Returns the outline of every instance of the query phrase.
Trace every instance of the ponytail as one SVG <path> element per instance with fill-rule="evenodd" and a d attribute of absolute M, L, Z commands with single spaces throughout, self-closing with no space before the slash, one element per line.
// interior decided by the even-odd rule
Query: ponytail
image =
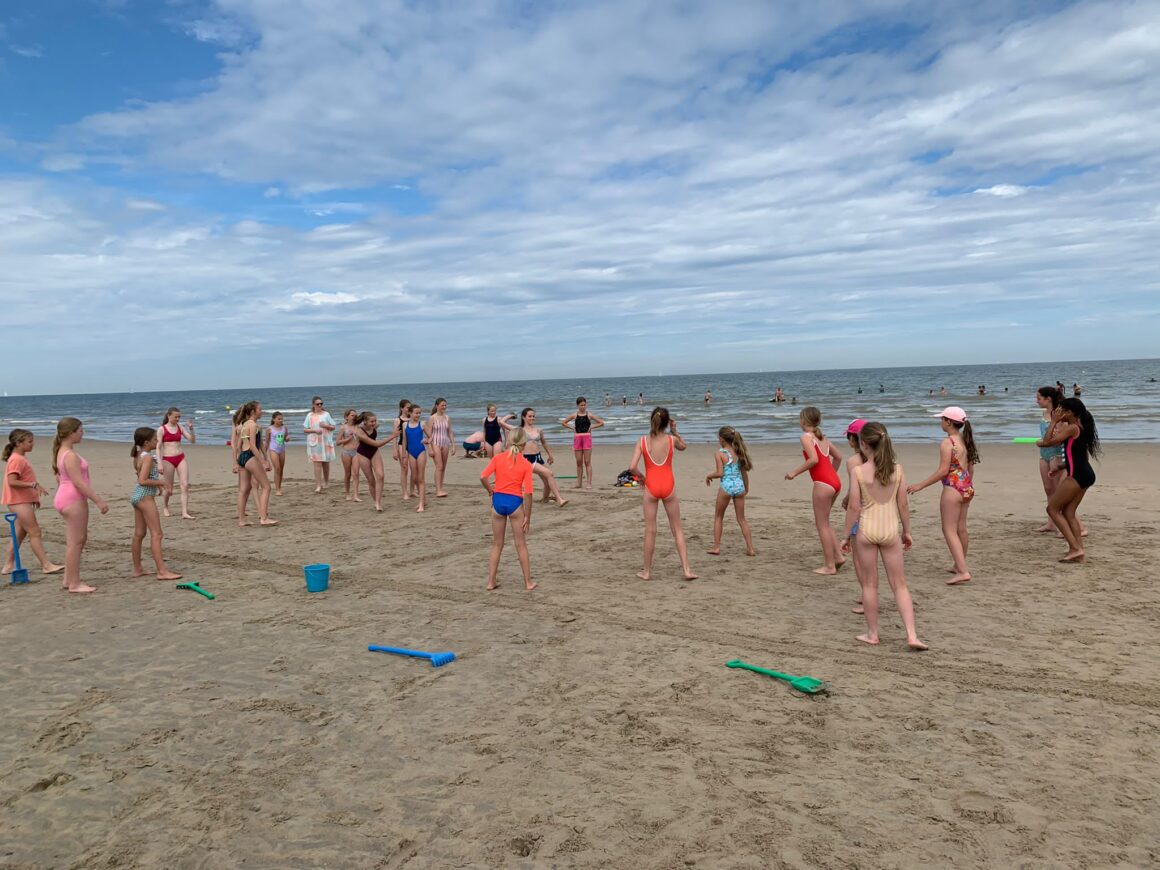
<path fill-rule="evenodd" d="M 654 408 L 650 415 L 650 435 L 655 436 L 664 432 L 670 426 L 670 416 L 667 408 L 659 406 Z"/>
<path fill-rule="evenodd" d="M 1095 422 L 1090 412 L 1079 398 L 1069 397 L 1061 400 L 1061 407 L 1075 417 L 1079 424 L 1082 431 L 1082 441 L 1085 445 L 1089 456 L 1098 457 L 1102 452 Z"/>
<path fill-rule="evenodd" d="M 718 437 L 727 444 L 734 454 L 741 468 L 745 471 L 751 471 L 753 466 L 744 441 L 740 433 L 732 427 L 727 426 L 719 428 Z"/>
<path fill-rule="evenodd" d="M 975 465 L 981 462 L 974 438 L 972 428 L 969 421 L 964 421 L 961 428 L 961 434 L 963 438 L 966 449 L 968 464 Z"/>
<path fill-rule="evenodd" d="M 66 438 L 73 434 L 80 429 L 83 424 L 78 418 L 67 416 L 60 419 L 58 423 L 52 449 L 52 460 L 51 465 L 54 475 L 59 476 L 59 471 L 57 457 L 62 442 Z"/>
<path fill-rule="evenodd" d="M 875 480 L 883 486 L 887 486 L 892 482 L 897 462 L 894 449 L 886 428 L 883 424 L 875 422 L 868 422 L 862 428 L 859 434 L 860 441 L 869 451 L 875 466 Z"/>
<path fill-rule="evenodd" d="M 134 433 L 134 443 L 131 449 L 130 455 L 135 459 L 138 457 L 144 446 L 151 438 L 156 437 L 158 430 L 150 427 L 138 427 Z"/>
<path fill-rule="evenodd" d="M 799 418 L 802 425 L 808 428 L 813 436 L 818 440 L 824 440 L 825 437 L 820 427 L 822 418 L 820 410 L 814 406 L 808 406 L 800 412 Z"/>
<path fill-rule="evenodd" d="M 430 415 L 434 415 L 437 411 L 439 404 L 446 401 L 443 397 L 438 397 L 435 401 L 433 406 L 430 412 Z"/>
<path fill-rule="evenodd" d="M 12 430 L 9 434 L 7 444 L 3 447 L 2 460 L 7 461 L 13 452 L 17 444 L 26 439 L 33 437 L 33 433 L 27 429 L 18 428 Z"/>
<path fill-rule="evenodd" d="M 514 463 L 518 455 L 522 454 L 525 445 L 527 441 L 527 436 L 525 431 L 521 426 L 510 431 L 505 451 L 509 456 L 512 463 Z"/>

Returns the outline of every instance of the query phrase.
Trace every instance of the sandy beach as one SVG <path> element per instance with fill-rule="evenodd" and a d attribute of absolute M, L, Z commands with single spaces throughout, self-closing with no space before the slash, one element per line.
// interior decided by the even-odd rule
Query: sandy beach
<path fill-rule="evenodd" d="M 524 593 L 510 542 L 495 593 L 484 593 L 491 520 L 477 460 L 452 459 L 447 499 L 431 499 L 424 515 L 402 500 L 390 458 L 384 513 L 343 501 L 339 463 L 330 490 L 315 495 L 301 443 L 290 445 L 286 495 L 273 499 L 274 528 L 237 528 L 227 447 L 190 448 L 195 521 L 165 520 L 169 566 L 217 595 L 213 602 L 153 579 L 129 579 L 132 471 L 126 445 L 85 441 L 79 448 L 112 510 L 92 517 L 83 575 L 100 593 L 71 597 L 33 567 L 29 586 L 0 585 L 5 740 L 0 741 L 0 868 L 614 867 L 669 868 L 1145 867 L 1160 863 L 1160 594 L 1153 572 L 1160 552 L 1160 509 L 1152 476 L 1160 445 L 1109 445 L 1081 514 L 1091 529 L 1086 566 L 1061 566 L 1062 540 L 1033 531 L 1045 520 L 1034 447 L 982 445 L 970 522 L 972 583 L 945 586 L 949 558 L 938 527 L 937 486 L 912 498 L 915 547 L 906 560 L 926 654 L 910 653 L 883 576 L 882 646 L 859 645 L 852 564 L 828 579 L 810 573 L 821 562 L 806 480 L 783 481 L 800 457 L 792 445 L 756 448 L 748 508 L 759 556 L 748 558 L 730 512 L 720 558 L 708 556 L 716 485 L 705 487 L 715 445 L 691 445 L 675 465 L 696 582 L 684 583 L 663 517 L 653 582 L 641 582 L 640 492 L 610 487 L 632 450 L 596 441 L 597 489 L 576 493 L 566 508 L 536 505 L 530 546 L 537 591 Z M 812 698 L 757 674 L 725 668 L 734 659 L 831 681 L 830 692 Z M 899 456 L 912 482 L 935 470 L 938 444 L 903 446 Z M 369 643 L 457 653 L 449 666 L 366 652 Z M 333 565 L 330 591 L 307 594 L 301 567 L 319 561 Z M 50 557 L 63 560 L 64 525 L 51 507 L 41 513 Z M 30 456 L 42 482 L 50 482 L 48 438 Z M 557 472 L 574 474 L 571 451 L 559 446 Z"/>

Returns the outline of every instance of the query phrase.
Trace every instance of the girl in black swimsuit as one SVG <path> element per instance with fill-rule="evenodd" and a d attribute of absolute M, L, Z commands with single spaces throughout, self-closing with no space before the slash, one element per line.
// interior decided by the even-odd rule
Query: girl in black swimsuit
<path fill-rule="evenodd" d="M 494 457 L 496 453 L 502 449 L 504 423 L 514 415 L 508 414 L 501 418 L 497 416 L 497 408 L 495 404 L 488 404 L 487 409 L 487 414 L 482 422 L 486 454 L 489 458 Z"/>
<path fill-rule="evenodd" d="M 393 457 L 400 467 L 400 480 L 403 498 L 406 498 L 408 493 L 410 465 L 403 439 L 403 427 L 410 418 L 410 411 L 412 404 L 409 400 L 404 399 L 399 401 L 399 413 L 395 423 L 398 433 L 393 450 Z"/>
<path fill-rule="evenodd" d="M 379 452 L 381 448 L 393 440 L 394 433 L 383 439 L 378 440 L 377 417 L 371 412 L 364 412 L 356 417 L 353 432 L 357 441 L 356 452 L 361 471 L 367 477 L 376 511 L 382 512 L 381 502 L 385 476 L 382 457 Z"/>
<path fill-rule="evenodd" d="M 1059 417 L 1049 437 L 1039 442 L 1040 448 L 1064 444 L 1067 475 L 1060 483 L 1048 502 L 1047 513 L 1068 543 L 1068 552 L 1058 561 L 1071 563 L 1084 561 L 1085 555 L 1082 538 L 1082 528 L 1077 516 L 1077 510 L 1087 491 L 1095 483 L 1096 477 L 1089 458 L 1098 456 L 1101 450 L 1094 419 L 1081 400 L 1076 398 L 1065 398 L 1059 405 Z"/>

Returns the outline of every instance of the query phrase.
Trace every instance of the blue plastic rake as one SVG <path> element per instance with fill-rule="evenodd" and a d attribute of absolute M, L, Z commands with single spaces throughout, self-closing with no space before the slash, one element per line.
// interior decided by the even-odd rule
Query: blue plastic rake
<path fill-rule="evenodd" d="M 440 667 L 454 661 L 456 657 L 453 652 L 426 652 L 388 646 L 368 645 L 368 651 L 386 653 L 404 656 L 429 659 L 433 667 Z"/>

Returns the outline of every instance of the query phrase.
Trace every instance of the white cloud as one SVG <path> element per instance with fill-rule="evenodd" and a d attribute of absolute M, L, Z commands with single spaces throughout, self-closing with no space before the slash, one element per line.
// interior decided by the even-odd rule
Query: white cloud
<path fill-rule="evenodd" d="M 452 376 L 497 342 L 542 352 L 536 374 L 567 373 L 590 363 L 635 370 L 653 353 L 665 367 L 768 368 L 768 352 L 799 365 L 802 338 L 825 326 L 830 342 L 811 351 L 810 364 L 926 361 L 897 356 L 916 336 L 983 304 L 990 321 L 1022 335 L 976 336 L 967 351 L 987 360 L 1017 345 L 1028 353 L 1052 354 L 1058 339 L 1027 314 L 1049 301 L 1060 320 L 1089 307 L 1094 294 L 1111 305 L 1156 298 L 1155 255 L 1160 184 L 1160 12 L 1149 4 L 1080 3 L 1022 18 L 995 0 L 967 7 L 881 2 L 867 18 L 862 4 L 839 2 L 800 7 L 762 3 L 657 5 L 640 0 L 575 7 L 533 4 L 515 21 L 488 7 L 330 0 L 295 16 L 268 0 L 229 0 L 227 20 L 238 32 L 211 87 L 200 95 L 95 115 L 62 132 L 44 166 L 80 169 L 106 159 L 154 173 L 191 173 L 215 194 L 202 209 L 155 191 L 133 195 L 167 209 L 108 208 L 126 197 L 67 175 L 0 187 L 0 290 L 33 285 L 62 309 L 114 299 L 130 314 L 106 328 L 129 343 L 135 317 L 154 318 L 159 289 L 182 316 L 165 329 L 167 347 L 196 358 L 198 327 L 245 338 L 249 347 L 290 349 L 293 366 L 305 350 L 377 340 L 420 352 L 438 335 L 447 357 L 390 374 L 398 379 Z M 913 41 L 874 36 L 876 25 L 912 24 Z M 677 336 L 673 343 L 627 340 L 632 333 Z M 43 323 L 44 311 L 17 303 L 18 316 Z M 420 215 L 399 215 L 402 199 Z"/>
<path fill-rule="evenodd" d="M 10 44 L 9 48 L 13 53 L 26 58 L 40 58 L 44 56 L 44 52 L 42 47 L 38 45 L 20 45 Z"/>
<path fill-rule="evenodd" d="M 977 194 L 986 194 L 1002 198 L 1007 198 L 1021 196 L 1028 192 L 1030 188 L 1025 186 L 1006 184 L 999 184 L 984 188 L 980 188 L 973 191 Z"/>

